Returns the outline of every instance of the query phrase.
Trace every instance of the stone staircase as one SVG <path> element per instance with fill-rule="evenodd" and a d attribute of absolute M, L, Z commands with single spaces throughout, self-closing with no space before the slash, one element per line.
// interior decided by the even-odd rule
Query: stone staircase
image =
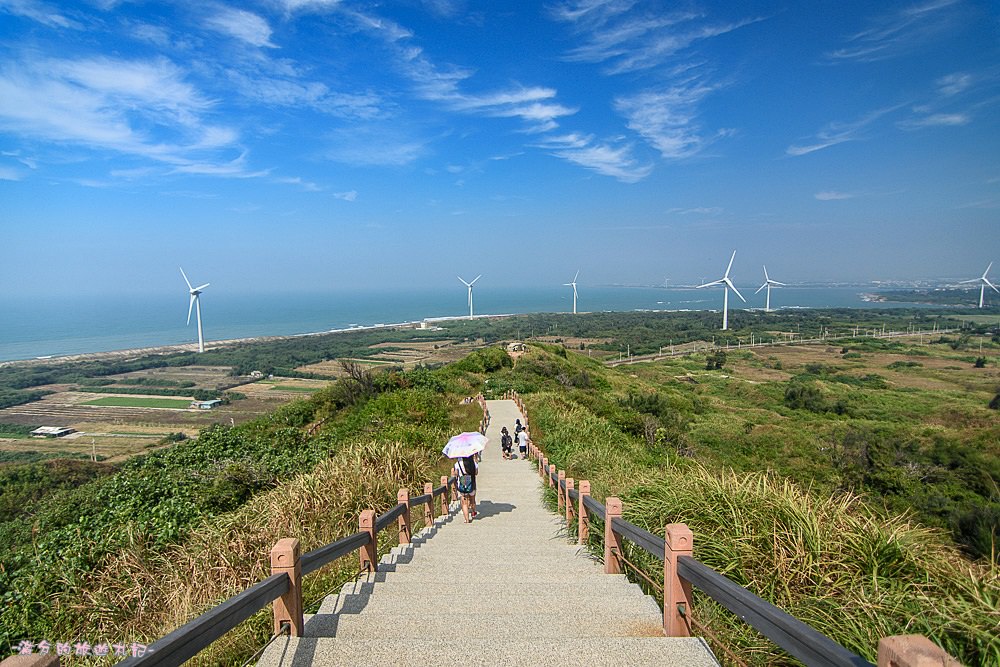
<path fill-rule="evenodd" d="M 543 506 L 541 485 L 532 464 L 521 460 L 505 461 L 500 457 L 499 428 L 505 424 L 511 432 L 519 412 L 512 401 L 489 401 L 491 446 L 484 454 L 478 482 L 478 518 L 465 525 L 457 503 L 431 527 L 418 533 L 409 545 L 399 546 L 381 560 L 377 572 L 344 586 L 338 595 L 328 596 L 317 613 L 307 619 L 302 638 L 280 638 L 268 647 L 258 664 L 263 666 L 436 665 L 451 667 L 473 665 L 666 665 L 718 665 L 705 643 L 699 638 L 664 638 L 661 611 L 657 603 L 621 575 L 604 575 L 602 566 L 568 540 L 558 518 Z"/>

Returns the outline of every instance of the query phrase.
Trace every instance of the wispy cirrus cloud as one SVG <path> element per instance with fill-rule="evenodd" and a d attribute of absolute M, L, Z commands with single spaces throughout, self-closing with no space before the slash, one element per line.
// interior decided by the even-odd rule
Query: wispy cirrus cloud
<path fill-rule="evenodd" d="M 913 107 L 911 116 L 896 123 L 898 128 L 905 131 L 915 131 L 928 128 L 957 127 L 970 124 L 984 108 L 996 105 L 1000 100 L 995 90 L 998 79 L 995 71 L 983 73 L 957 72 L 938 78 L 934 83 L 934 90 L 928 101 Z"/>
<path fill-rule="evenodd" d="M 625 117 L 628 128 L 638 133 L 667 159 L 680 159 L 697 155 L 713 138 L 706 137 L 698 120 L 699 112 L 698 105 L 702 100 L 722 86 L 707 83 L 699 79 L 690 78 L 679 81 L 664 89 L 644 91 L 636 94 L 617 98 L 614 103 L 616 111 Z"/>
<path fill-rule="evenodd" d="M 653 168 L 651 164 L 642 164 L 632 155 L 632 146 L 628 144 L 615 145 L 609 142 L 596 141 L 592 135 L 582 135 L 575 132 L 566 135 L 545 137 L 537 146 L 560 158 L 603 175 L 610 176 L 627 183 L 635 183 L 649 175 Z"/>
<path fill-rule="evenodd" d="M 358 196 L 358 192 L 355 190 L 333 193 L 334 198 L 349 202 L 355 202 Z"/>
<path fill-rule="evenodd" d="M 0 12 L 29 19 L 50 27 L 76 29 L 82 29 L 82 25 L 77 21 L 69 18 L 61 11 L 51 4 L 35 0 L 0 0 Z"/>
<path fill-rule="evenodd" d="M 644 70 L 660 66 L 681 52 L 700 42 L 728 33 L 760 20 L 756 18 L 725 22 L 708 21 L 702 12 L 686 10 L 666 12 L 653 8 L 639 7 L 637 3 L 617 0 L 574 0 L 554 6 L 550 11 L 553 18 L 571 25 L 575 32 L 583 37 L 583 43 L 569 50 L 563 57 L 570 62 L 605 63 L 607 74 L 619 74 Z"/>
<path fill-rule="evenodd" d="M 184 72 L 164 58 L 148 60 L 128 60 L 108 58 L 52 59 L 30 60 L 0 68 L 0 128 L 31 138 L 136 156 L 178 166 L 204 163 L 236 143 L 239 134 L 232 128 L 213 124 L 208 120 L 214 102 L 184 80 Z"/>
<path fill-rule="evenodd" d="M 244 10 L 222 7 L 206 19 L 206 25 L 213 30 L 230 36 L 257 47 L 277 48 L 271 41 L 271 28 L 265 19 L 258 15 Z"/>
<path fill-rule="evenodd" d="M 898 57 L 914 50 L 951 27 L 953 15 L 947 11 L 960 0 L 929 0 L 869 19 L 867 27 L 847 38 L 845 46 L 825 54 L 830 62 L 871 62 Z"/>
<path fill-rule="evenodd" d="M 870 112 L 853 121 L 848 122 L 836 121 L 830 123 L 816 134 L 810 143 L 790 145 L 786 150 L 786 154 L 792 156 L 801 156 L 831 147 L 843 143 L 857 141 L 864 139 L 866 130 L 877 121 L 886 115 L 900 108 L 900 104 Z"/>
<path fill-rule="evenodd" d="M 822 191 L 815 194 L 814 198 L 820 201 L 834 201 L 851 199 L 856 197 L 857 195 L 852 193 L 848 193 L 829 190 L 831 191 Z"/>

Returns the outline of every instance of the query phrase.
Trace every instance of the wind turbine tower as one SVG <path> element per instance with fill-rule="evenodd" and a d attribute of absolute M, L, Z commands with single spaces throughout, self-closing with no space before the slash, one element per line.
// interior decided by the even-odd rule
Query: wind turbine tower
<path fill-rule="evenodd" d="M 729 289 L 732 289 L 736 294 L 744 303 L 746 302 L 729 277 L 730 271 L 735 257 L 736 251 L 734 250 L 731 259 L 724 275 L 721 279 L 697 286 L 697 288 L 702 288 L 717 285 L 723 285 L 725 290 L 724 295 L 724 305 L 722 330 L 728 330 L 728 295 Z"/>
<path fill-rule="evenodd" d="M 755 292 L 755 294 L 766 288 L 766 303 L 765 312 L 771 312 L 770 305 L 770 292 L 772 286 L 785 286 L 785 284 L 771 279 L 769 277 L 766 270 L 766 266 L 763 266 L 764 271 L 765 281 Z"/>
<path fill-rule="evenodd" d="M 564 286 L 572 286 L 573 290 L 573 314 L 577 314 L 577 285 L 576 281 L 578 277 L 580 271 L 578 270 L 572 282 L 564 284 Z"/>
<path fill-rule="evenodd" d="M 204 289 L 208 287 L 209 283 L 201 285 L 196 288 L 192 286 L 182 268 L 180 268 L 183 277 L 189 289 L 190 298 L 189 305 L 189 310 L 187 318 L 187 325 L 190 325 L 192 309 L 196 310 L 198 334 L 198 353 L 204 353 L 204 342 L 201 313 L 200 304 L 200 295 Z"/>
<path fill-rule="evenodd" d="M 971 283 L 980 283 L 980 288 L 979 307 L 980 309 L 984 307 L 984 296 L 985 288 L 988 286 L 996 292 L 1000 293 L 1000 290 L 988 280 L 987 276 L 992 266 L 992 262 L 991 262 L 980 278 L 964 281 L 960 281 L 960 284 Z"/>
<path fill-rule="evenodd" d="M 472 319 L 474 315 L 473 310 L 473 285 L 481 278 L 481 274 L 474 279 L 470 282 L 467 282 L 462 278 L 459 275 L 458 278 L 461 282 L 467 286 L 468 290 L 468 298 L 469 314 L 469 318 Z"/>

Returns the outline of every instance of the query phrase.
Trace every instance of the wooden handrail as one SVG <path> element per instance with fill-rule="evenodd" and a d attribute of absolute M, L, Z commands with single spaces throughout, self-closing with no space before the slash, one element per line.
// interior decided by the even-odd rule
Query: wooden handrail
<path fill-rule="evenodd" d="M 684 523 L 667 525 L 667 538 L 658 536 L 621 518 L 621 502 L 616 498 L 606 499 L 615 503 L 614 512 L 590 496 L 590 481 L 579 480 L 579 492 L 565 481 L 566 472 L 558 470 L 532 441 L 528 454 L 539 461 L 539 473 L 556 492 L 558 504 L 576 502 L 579 544 L 585 543 L 591 517 L 597 517 L 605 523 L 605 572 L 618 572 L 621 547 L 620 538 L 624 537 L 647 553 L 664 562 L 664 628 L 668 635 L 687 634 L 687 624 L 681 622 L 690 616 L 690 587 L 696 587 L 794 657 L 809 665 L 836 667 L 875 667 L 871 663 L 788 613 L 763 599 L 691 556 L 691 532 Z M 951 666 L 960 664 L 922 635 L 884 637 L 879 644 L 879 667 L 919 667 L 924 659 L 932 657 L 936 664 Z M 515 402 L 527 422 L 527 411 L 518 393 L 511 390 L 506 396 Z M 564 516 L 568 527 L 572 522 L 568 511 Z"/>
<path fill-rule="evenodd" d="M 297 558 L 297 541 L 291 540 L 292 545 L 277 543 L 281 546 L 295 546 L 287 551 L 292 560 L 284 563 L 284 571 L 274 574 L 233 596 L 151 644 L 143 655 L 127 658 L 118 664 L 128 667 L 180 666 L 257 612 L 295 590 L 298 597 L 298 610 L 292 609 L 292 614 L 301 617 L 301 578 L 340 558 L 360 550 L 364 561 L 366 552 L 372 558 L 373 570 L 378 567 L 373 558 L 377 556 L 377 535 L 396 519 L 401 517 L 413 507 L 425 504 L 425 517 L 433 518 L 433 498 L 442 495 L 442 516 L 447 512 L 446 496 L 449 488 L 455 485 L 456 477 L 441 477 L 442 484 L 436 488 L 425 485 L 425 493 L 421 496 L 410 498 L 377 517 L 369 509 L 362 513 L 361 523 L 364 524 L 366 513 L 371 517 L 371 530 L 362 530 L 311 551 Z M 300 634 L 301 620 L 293 618 L 290 622 L 282 622 L 282 631 L 295 635 Z"/>

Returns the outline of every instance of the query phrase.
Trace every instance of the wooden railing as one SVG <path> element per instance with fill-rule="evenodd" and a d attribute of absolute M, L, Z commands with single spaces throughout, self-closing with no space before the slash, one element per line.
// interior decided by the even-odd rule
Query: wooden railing
<path fill-rule="evenodd" d="M 591 485 L 588 480 L 575 481 L 549 461 L 542 450 L 531 441 L 528 448 L 529 456 L 537 461 L 539 474 L 556 494 L 558 512 L 565 518 L 568 529 L 575 522 L 578 544 L 588 544 L 592 518 L 604 523 L 604 567 L 606 573 L 617 574 L 627 565 L 663 596 L 663 625 L 666 636 L 691 636 L 692 626 L 698 626 L 706 635 L 711 632 L 693 619 L 692 588 L 696 588 L 727 609 L 789 654 L 809 666 L 872 667 L 872 663 L 692 557 L 693 534 L 685 523 L 668 524 L 663 538 L 623 519 L 623 506 L 620 498 L 608 497 L 603 505 L 590 496 Z M 881 638 L 878 648 L 878 667 L 913 667 L 932 665 L 960 667 L 960 663 L 920 634 Z M 656 581 L 642 569 L 626 560 L 623 540 L 627 540 L 646 553 L 663 562 L 663 581 Z M 524 418 L 525 427 L 529 428 L 529 414 L 517 392 L 509 391 L 503 397 L 515 401 Z M 730 655 L 735 663 L 743 662 L 736 656 Z"/>
<path fill-rule="evenodd" d="M 270 552 L 272 575 L 225 601 L 150 645 L 142 656 L 126 658 L 120 665 L 145 667 L 181 665 L 270 603 L 274 612 L 274 633 L 301 636 L 303 625 L 302 577 L 358 550 L 361 574 L 377 572 L 378 554 L 378 534 L 396 521 L 399 544 L 409 544 L 411 539 L 411 509 L 422 506 L 425 526 L 432 527 L 435 513 L 434 499 L 440 497 L 440 515 L 449 514 L 448 490 L 452 501 L 457 500 L 456 477 L 441 476 L 441 485 L 435 488 L 430 482 L 424 484 L 423 495 L 410 498 L 408 489 L 399 489 L 395 507 L 377 517 L 372 509 L 360 512 L 358 532 L 300 556 L 298 539 L 285 538 L 278 541 Z M 485 399 L 481 394 L 465 400 L 478 403 L 483 411 L 478 430 L 484 434 L 490 423 L 490 416 Z"/>

